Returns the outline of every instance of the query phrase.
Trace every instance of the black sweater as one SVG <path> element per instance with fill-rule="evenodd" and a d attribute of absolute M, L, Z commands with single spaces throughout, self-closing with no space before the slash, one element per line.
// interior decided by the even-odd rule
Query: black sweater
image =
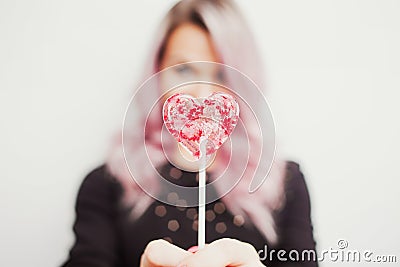
<path fill-rule="evenodd" d="M 129 210 L 121 208 L 120 202 L 123 191 L 121 186 L 115 178 L 107 172 L 104 165 L 90 172 L 84 180 L 79 190 L 76 205 L 76 220 L 73 228 L 76 240 L 63 267 L 132 267 L 139 266 L 140 257 L 149 241 L 156 239 L 163 238 L 183 248 L 189 248 L 197 243 L 197 208 L 179 208 L 155 201 L 138 220 L 129 219 Z M 245 218 L 230 213 L 220 200 L 206 205 L 206 242 L 209 243 L 217 239 L 228 237 L 251 243 L 258 251 L 267 248 L 269 253 L 274 249 L 273 260 L 269 261 L 268 257 L 262 262 L 270 267 L 279 266 L 317 266 L 317 261 L 311 260 L 291 262 L 288 253 L 293 249 L 298 250 L 300 257 L 303 250 L 315 250 L 315 242 L 313 238 L 313 229 L 310 217 L 310 200 L 305 181 L 298 164 L 291 162 L 286 162 L 287 173 L 285 190 L 286 194 L 286 204 L 280 211 L 274 213 L 279 239 L 278 245 L 270 246 L 259 231 L 252 224 L 244 223 Z M 180 172 L 182 180 L 195 180 L 194 173 Z M 167 176 L 175 175 L 171 171 L 172 166 L 168 164 L 162 169 L 162 173 Z M 287 252 L 284 256 L 288 261 L 280 261 L 277 257 L 277 252 L 281 248 Z M 263 251 L 260 256 L 265 256 Z"/>

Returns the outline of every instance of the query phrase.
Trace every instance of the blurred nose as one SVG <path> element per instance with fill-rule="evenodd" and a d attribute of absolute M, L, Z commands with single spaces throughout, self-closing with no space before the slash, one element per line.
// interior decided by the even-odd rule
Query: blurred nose
<path fill-rule="evenodd" d="M 204 83 L 197 83 L 189 85 L 182 91 L 194 97 L 195 98 L 205 98 L 209 96 L 213 93 L 219 91 L 220 91 L 218 86 L 213 85 Z"/>

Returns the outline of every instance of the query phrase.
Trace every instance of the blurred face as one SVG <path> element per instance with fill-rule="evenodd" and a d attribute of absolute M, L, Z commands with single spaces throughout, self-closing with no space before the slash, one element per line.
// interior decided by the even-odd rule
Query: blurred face
<path fill-rule="evenodd" d="M 160 61 L 160 70 L 179 64 L 194 61 L 207 61 L 220 63 L 220 59 L 216 51 L 211 38 L 208 32 L 199 26 L 189 23 L 184 23 L 176 28 L 170 35 L 166 44 L 164 54 Z M 170 91 L 171 88 L 186 81 L 194 81 L 198 80 L 217 83 L 223 83 L 224 78 L 221 70 L 221 66 L 210 64 L 192 64 L 188 65 L 183 65 L 172 68 L 162 72 L 160 79 L 161 90 L 164 95 L 161 104 L 171 95 L 177 93 L 183 93 L 188 94 L 196 98 L 206 97 L 215 92 L 226 92 L 227 90 L 219 86 L 201 83 L 197 83 L 181 86 Z M 179 153 L 176 153 L 177 158 L 173 159 L 175 163 L 186 169 L 198 170 L 198 164 L 194 161 L 194 157 L 179 145 Z"/>
<path fill-rule="evenodd" d="M 174 65 L 192 61 L 208 61 L 220 63 L 220 59 L 216 51 L 211 38 L 208 32 L 199 26 L 189 23 L 184 23 L 176 28 L 170 35 L 167 41 L 163 57 L 160 62 L 160 68 L 161 70 Z M 162 92 L 164 93 L 170 89 L 174 85 L 179 84 L 183 81 L 201 80 L 211 82 L 222 83 L 224 78 L 222 73 L 217 66 L 212 66 L 208 65 L 207 67 L 200 65 L 192 64 L 188 65 L 177 66 L 170 71 L 166 71 L 161 77 Z M 189 94 L 196 98 L 209 96 L 212 93 L 218 91 L 225 91 L 219 86 L 203 84 L 193 84 L 184 86 L 171 91 L 163 97 L 164 99 L 173 94 L 179 92 Z"/>

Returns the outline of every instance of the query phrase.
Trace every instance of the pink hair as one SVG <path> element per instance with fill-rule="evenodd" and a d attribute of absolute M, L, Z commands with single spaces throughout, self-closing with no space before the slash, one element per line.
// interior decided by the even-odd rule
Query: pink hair
<path fill-rule="evenodd" d="M 182 0 L 172 8 L 162 22 L 153 44 L 147 65 L 144 72 L 144 77 L 147 78 L 159 71 L 159 62 L 169 35 L 179 25 L 186 22 L 194 23 L 205 28 L 209 33 L 220 56 L 222 63 L 229 65 L 250 77 L 259 88 L 265 89 L 263 68 L 260 59 L 253 37 L 245 21 L 232 1 L 226 0 Z M 244 174 L 237 186 L 221 199 L 233 214 L 240 214 L 249 218 L 270 243 L 275 243 L 278 237 L 276 231 L 272 212 L 281 208 L 285 200 L 284 188 L 285 166 L 283 161 L 273 161 L 268 177 L 255 193 L 249 194 L 248 189 L 249 183 L 256 171 L 260 158 L 252 155 L 260 154 L 260 135 L 257 129 L 257 125 L 250 113 L 242 110 L 240 116 L 246 127 L 247 133 L 235 128 L 236 136 L 248 139 L 250 144 L 250 157 Z M 132 178 L 125 161 L 122 148 L 122 135 L 120 131 L 113 142 L 106 165 L 108 169 L 121 183 L 124 189 L 123 203 L 132 207 L 132 214 L 134 218 L 139 218 L 154 200 L 145 193 L 141 189 Z M 133 137 L 143 131 L 137 131 L 144 121 L 146 115 L 138 106 L 136 110 L 137 120 L 129 122 L 129 136 L 124 136 L 125 153 L 129 153 L 129 157 L 139 161 L 144 155 L 138 155 L 134 148 L 140 144 L 136 144 Z M 162 149 L 159 136 L 145 136 L 146 142 L 149 146 L 148 151 L 156 159 L 156 163 L 160 165 L 165 164 L 165 158 L 160 155 Z M 145 133 L 160 132 L 162 127 L 162 121 L 161 116 L 153 116 L 149 118 L 145 125 L 153 130 Z M 149 170 L 142 168 L 140 177 L 135 178 L 147 183 L 154 183 L 155 178 L 150 175 Z M 218 152 L 218 157 L 223 162 L 229 160 L 229 151 L 224 145 Z M 226 192 L 226 179 L 218 179 L 221 181 L 215 185 L 218 192 Z M 234 161 L 226 171 L 228 176 L 242 171 L 234 169 L 236 165 Z M 146 95 L 150 99 L 156 99 L 157 90 Z M 262 107 L 251 107 L 256 111 Z M 158 111 L 161 115 L 161 107 L 156 107 Z M 251 94 L 245 98 L 252 98 Z"/>

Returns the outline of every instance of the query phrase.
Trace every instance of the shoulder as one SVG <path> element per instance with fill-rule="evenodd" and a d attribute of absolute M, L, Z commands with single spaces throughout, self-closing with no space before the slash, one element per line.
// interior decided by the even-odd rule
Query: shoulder
<path fill-rule="evenodd" d="M 95 186 L 95 187 L 99 186 L 113 182 L 115 182 L 115 179 L 110 173 L 107 169 L 107 166 L 104 164 L 101 165 L 96 167 L 87 173 L 82 183 L 82 186 Z"/>
<path fill-rule="evenodd" d="M 288 160 L 286 161 L 285 162 L 285 168 L 287 176 L 287 179 L 289 179 L 293 177 L 293 176 L 297 176 L 298 177 L 303 176 L 303 175 L 300 169 L 300 164 L 294 161 Z"/>
<path fill-rule="evenodd" d="M 286 161 L 286 165 L 285 186 L 285 199 L 284 204 L 280 212 L 281 219 L 287 218 L 285 219 L 292 218 L 289 220 L 302 221 L 310 224 L 311 205 L 310 196 L 307 185 L 306 180 L 304 176 L 299 163 L 292 161 Z"/>
<path fill-rule="evenodd" d="M 80 190 L 91 190 L 102 189 L 111 185 L 116 182 L 116 179 L 109 173 L 105 164 L 98 166 L 90 171 L 84 178 L 81 185 Z"/>
<path fill-rule="evenodd" d="M 103 164 L 91 170 L 84 178 L 80 186 L 78 193 L 78 202 L 84 200 L 89 200 L 102 202 L 105 201 L 112 201 L 116 200 L 119 196 L 121 192 L 121 187 L 119 183 L 115 177 L 109 172 L 106 165 Z"/>
<path fill-rule="evenodd" d="M 283 207 L 282 213 L 291 216 L 295 215 L 299 217 L 305 218 L 309 218 L 310 214 L 311 205 L 310 204 L 310 197 L 306 179 L 302 171 L 300 164 L 294 161 L 286 161 L 285 172 L 285 204 Z"/>
<path fill-rule="evenodd" d="M 287 194 L 294 190 L 297 191 L 303 191 L 308 194 L 308 191 L 305 178 L 299 163 L 290 160 L 285 162 L 285 181 Z"/>
<path fill-rule="evenodd" d="M 298 251 L 311 250 L 315 250 L 316 243 L 313 236 L 313 223 L 311 217 L 311 207 L 309 194 L 306 183 L 306 180 L 303 174 L 299 163 L 292 161 L 286 161 L 285 192 L 285 203 L 283 207 L 276 215 L 276 223 L 279 240 L 278 248 L 282 248 L 286 250 L 294 250 Z M 306 266 L 317 266 L 316 262 L 307 262 Z"/>
<path fill-rule="evenodd" d="M 315 249 L 315 241 L 313 237 L 313 224 L 311 218 L 311 207 L 310 198 L 305 178 L 303 174 L 299 163 L 292 161 L 286 161 L 285 194 L 285 202 L 281 210 L 277 214 L 276 223 L 278 230 L 278 234 L 280 237 L 280 246 L 287 248 L 306 249 Z"/>

